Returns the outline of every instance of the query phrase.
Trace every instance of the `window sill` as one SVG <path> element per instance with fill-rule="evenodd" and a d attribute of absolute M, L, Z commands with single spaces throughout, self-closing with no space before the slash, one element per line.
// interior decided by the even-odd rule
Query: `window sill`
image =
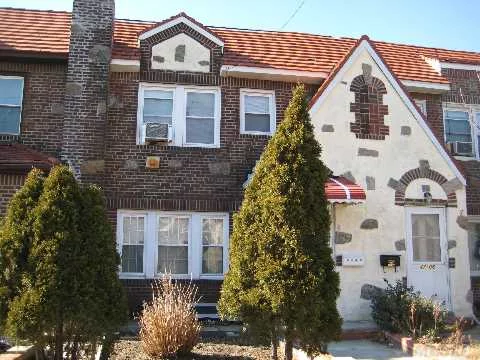
<path fill-rule="evenodd" d="M 207 275 L 203 274 L 198 277 L 193 277 L 189 274 L 185 274 L 177 275 L 171 274 L 171 278 L 175 280 L 193 280 L 191 281 L 198 280 L 224 280 L 224 275 Z M 163 274 L 157 274 L 152 277 L 144 274 L 133 274 L 119 273 L 119 279 L 123 280 L 127 280 L 131 279 L 136 280 L 158 280 L 162 278 Z"/>
<path fill-rule="evenodd" d="M 269 137 L 273 136 L 273 133 L 268 132 L 255 132 L 241 131 L 240 134 L 243 135 L 261 136 L 264 136 Z"/>
<path fill-rule="evenodd" d="M 273 135 L 274 134 L 269 134 L 261 133 L 263 134 L 257 133 L 247 133 L 241 132 L 240 135 L 241 138 L 251 138 L 266 139 L 270 139 Z"/>
<path fill-rule="evenodd" d="M 220 145 L 209 146 L 187 145 L 179 145 L 160 143 L 144 143 L 146 144 L 137 143 L 136 146 L 142 149 L 153 150 L 168 150 L 179 151 L 183 150 L 188 151 L 192 150 L 207 151 L 214 151 L 220 149 Z"/>
<path fill-rule="evenodd" d="M 456 160 L 463 161 L 478 161 L 479 159 L 473 156 L 455 156 L 457 155 L 453 156 Z"/>

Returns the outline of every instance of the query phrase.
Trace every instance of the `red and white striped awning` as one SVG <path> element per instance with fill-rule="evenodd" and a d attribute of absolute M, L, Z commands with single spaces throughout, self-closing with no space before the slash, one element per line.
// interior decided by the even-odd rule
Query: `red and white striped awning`
<path fill-rule="evenodd" d="M 332 176 L 328 178 L 325 184 L 325 192 L 327 199 L 330 203 L 347 203 L 354 204 L 361 203 L 365 202 L 366 198 L 366 194 L 362 187 L 344 177 L 340 176 Z M 247 178 L 243 185 L 243 188 L 246 188 L 250 182 L 253 176 L 254 168 L 252 173 L 248 174 Z"/>
<path fill-rule="evenodd" d="M 327 199 L 331 203 L 352 203 L 352 204 L 365 202 L 366 198 L 365 192 L 362 187 L 349 180 L 344 177 L 338 176 L 331 176 L 325 184 L 325 191 Z"/>

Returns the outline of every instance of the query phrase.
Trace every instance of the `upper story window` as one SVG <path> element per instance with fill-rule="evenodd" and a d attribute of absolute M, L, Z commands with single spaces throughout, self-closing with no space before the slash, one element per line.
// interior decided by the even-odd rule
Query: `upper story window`
<path fill-rule="evenodd" d="M 444 109 L 444 118 L 445 140 L 451 151 L 454 155 L 480 158 L 479 148 L 480 144 L 480 107 L 473 105 L 462 105 L 454 104 L 452 105 L 446 105 Z"/>
<path fill-rule="evenodd" d="M 220 102 L 220 90 L 216 87 L 194 87 L 141 83 L 139 88 L 137 143 L 142 144 L 153 141 L 163 141 L 176 146 L 215 147 L 220 147 L 220 117 L 221 113 Z"/>
<path fill-rule="evenodd" d="M 16 135 L 20 134 L 20 126 L 22 109 L 23 91 L 23 86 L 24 80 L 22 77 L 12 76 L 0 76 L 0 134 L 9 134 Z"/>
<path fill-rule="evenodd" d="M 422 113 L 425 117 L 427 117 L 427 113 L 426 100 L 424 99 L 414 99 L 415 104 L 419 107 Z"/>
<path fill-rule="evenodd" d="M 276 126 L 276 116 L 275 95 L 273 91 L 242 89 L 240 92 L 240 132 L 243 134 L 270 135 L 274 133 Z"/>
<path fill-rule="evenodd" d="M 134 211 L 119 211 L 117 221 L 117 238 L 118 248 L 121 255 L 121 278 L 140 277 L 154 278 L 164 273 L 168 273 L 181 278 L 222 278 L 227 269 L 228 257 L 228 213 L 190 213 L 150 211 L 146 212 Z"/>

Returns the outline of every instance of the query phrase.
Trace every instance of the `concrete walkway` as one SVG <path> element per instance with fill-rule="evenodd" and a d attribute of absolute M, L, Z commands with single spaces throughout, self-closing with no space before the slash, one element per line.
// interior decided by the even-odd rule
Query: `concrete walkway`
<path fill-rule="evenodd" d="M 413 358 L 408 356 L 398 349 L 392 348 L 382 344 L 367 340 L 346 340 L 329 344 L 328 350 L 335 359 L 377 359 L 381 360 L 394 359 L 411 359 Z"/>

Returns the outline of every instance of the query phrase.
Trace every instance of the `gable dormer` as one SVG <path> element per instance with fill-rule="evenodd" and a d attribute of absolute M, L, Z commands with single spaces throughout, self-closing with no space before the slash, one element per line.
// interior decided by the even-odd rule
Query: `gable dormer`
<path fill-rule="evenodd" d="M 196 21 L 184 13 L 181 13 L 155 25 L 141 33 L 139 37 L 141 52 L 141 66 L 142 70 L 152 70 L 184 72 L 210 73 L 219 71 L 224 42 L 215 34 L 206 27 Z"/>

